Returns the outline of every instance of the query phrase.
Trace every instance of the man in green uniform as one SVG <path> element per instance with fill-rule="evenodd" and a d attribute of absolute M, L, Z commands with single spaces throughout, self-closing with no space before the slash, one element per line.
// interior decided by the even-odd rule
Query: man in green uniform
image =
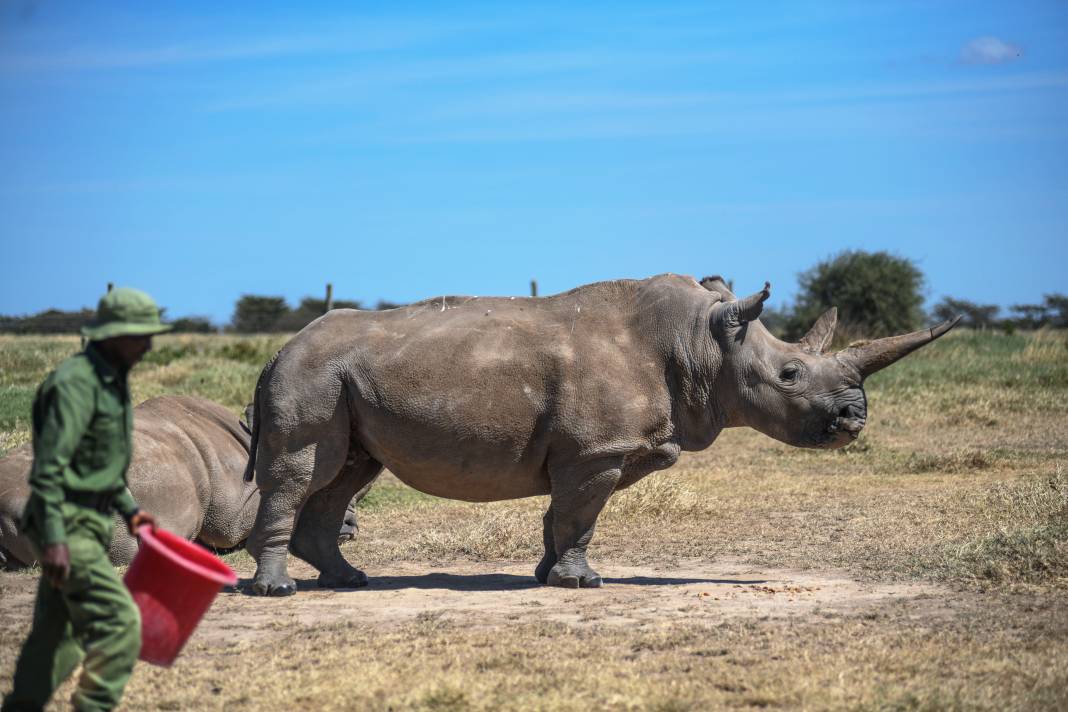
<path fill-rule="evenodd" d="M 115 510 L 121 514 L 133 534 L 138 526 L 157 524 L 151 514 L 139 510 L 126 485 L 126 472 L 131 456 L 132 412 L 126 374 L 151 347 L 151 336 L 170 329 L 160 323 L 158 307 L 148 295 L 135 289 L 116 288 L 101 298 L 95 318 L 82 332 L 90 340 L 84 351 L 64 361 L 39 387 L 32 409 L 34 461 L 29 480 L 32 490 L 20 526 L 37 547 L 42 570 L 32 627 L 18 660 L 12 692 L 4 699 L 2 710 L 42 709 L 58 686 L 83 662 L 83 672 L 72 702 L 78 710 L 107 710 L 117 706 L 141 648 L 139 611 L 107 557 Z"/>

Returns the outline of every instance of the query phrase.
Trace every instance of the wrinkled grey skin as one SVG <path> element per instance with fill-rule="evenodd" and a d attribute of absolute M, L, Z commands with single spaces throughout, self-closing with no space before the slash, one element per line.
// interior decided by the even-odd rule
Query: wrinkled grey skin
<path fill-rule="evenodd" d="M 259 501 L 259 491 L 241 478 L 248 459 L 249 432 L 228 409 L 207 400 L 186 396 L 163 396 L 146 401 L 135 408 L 132 458 L 127 477 L 130 489 L 140 507 L 156 515 L 160 526 L 182 536 L 221 549 L 240 547 L 250 531 Z M 0 546 L 12 560 L 7 565 L 31 564 L 35 557 L 27 539 L 14 529 L 30 492 L 27 479 L 32 463 L 32 446 L 28 444 L 13 451 L 0 462 Z M 118 515 L 109 555 L 114 564 L 128 564 L 136 553 L 137 544 Z"/>
<path fill-rule="evenodd" d="M 248 459 L 249 429 L 222 406 L 200 398 L 184 396 L 163 396 L 146 401 L 135 408 L 132 460 L 128 474 L 129 487 L 141 507 L 154 514 L 164 528 L 222 551 L 242 547 L 251 529 L 259 502 L 259 490 L 242 478 Z M 17 524 L 30 492 L 27 479 L 33 461 L 32 445 L 26 444 L 0 460 L 0 569 L 31 565 L 36 558 L 28 539 L 17 532 Z M 109 556 L 114 565 L 128 565 L 136 553 L 138 545 L 118 516 Z M 364 488 L 349 504 L 337 541 L 353 539 L 358 532 L 354 507 L 369 488 Z"/>
<path fill-rule="evenodd" d="M 600 587 L 602 578 L 588 566 L 586 551 L 599 513 L 612 493 L 676 462 L 681 451 L 706 449 L 724 428 L 748 426 L 797 447 L 839 448 L 855 439 L 867 417 L 862 378 L 947 331 L 950 325 L 828 355 L 822 353 L 834 330 L 835 312 L 825 314 L 799 345 L 777 341 L 757 320 L 770 288 L 738 301 L 721 279 L 662 275 L 648 279 L 602 282 L 546 298 L 439 297 L 389 311 L 333 310 L 306 327 L 264 368 L 256 391 L 253 451 L 246 477 L 254 473 L 263 497 L 247 547 L 258 562 L 252 592 L 269 595 L 292 595 L 296 587 L 286 568 L 286 549 L 318 568 L 323 586 L 364 586 L 367 577 L 344 561 L 335 541 L 347 501 L 386 467 L 407 484 L 428 494 L 471 501 L 491 501 L 550 494 L 543 530 L 545 553 L 534 574 L 539 582 L 568 587 Z"/>

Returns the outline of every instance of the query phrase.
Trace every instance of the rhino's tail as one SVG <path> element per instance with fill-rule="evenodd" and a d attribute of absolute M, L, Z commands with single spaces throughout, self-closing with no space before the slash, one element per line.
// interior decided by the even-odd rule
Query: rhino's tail
<path fill-rule="evenodd" d="M 251 430 L 250 434 L 249 457 L 244 474 L 244 481 L 249 482 L 253 480 L 255 472 L 255 467 L 261 420 L 260 404 L 261 400 L 261 392 L 266 379 L 278 356 L 277 352 L 266 364 L 262 370 L 255 387 L 253 404 L 249 410 Z"/>

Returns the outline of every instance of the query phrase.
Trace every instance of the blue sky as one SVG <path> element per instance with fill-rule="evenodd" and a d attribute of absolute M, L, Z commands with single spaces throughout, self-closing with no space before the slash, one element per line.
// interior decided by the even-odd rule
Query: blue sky
<path fill-rule="evenodd" d="M 535 277 L 543 295 L 597 280 L 662 273 L 725 274 L 744 292 L 771 281 L 777 307 L 794 297 L 797 273 L 844 249 L 887 250 L 915 260 L 927 276 L 930 302 L 946 295 L 1003 305 L 1040 301 L 1044 293 L 1068 290 L 1068 2 L 712 3 L 104 3 L 6 0 L 0 4 L 0 314 L 93 305 L 108 281 L 147 289 L 173 315 L 205 315 L 224 323 L 241 293 L 319 296 L 328 280 L 342 299 L 408 301 L 441 293 L 524 294 Z"/>

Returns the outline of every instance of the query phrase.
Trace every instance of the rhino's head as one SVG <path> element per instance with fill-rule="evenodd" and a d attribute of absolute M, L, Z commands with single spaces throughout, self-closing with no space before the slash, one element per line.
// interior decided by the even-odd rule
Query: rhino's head
<path fill-rule="evenodd" d="M 718 397 L 728 413 L 727 426 L 746 425 L 790 445 L 831 449 L 842 447 L 856 439 L 867 420 L 867 404 L 863 384 L 865 378 L 949 331 L 959 319 L 906 335 L 884 338 L 829 354 L 824 352 L 831 341 L 837 321 L 837 310 L 833 307 L 823 314 L 808 333 L 796 344 L 778 340 L 757 320 L 770 293 L 770 284 L 756 294 L 737 300 L 719 278 L 706 278 L 701 284 L 722 297 L 712 311 L 712 333 L 723 356 Z"/>

